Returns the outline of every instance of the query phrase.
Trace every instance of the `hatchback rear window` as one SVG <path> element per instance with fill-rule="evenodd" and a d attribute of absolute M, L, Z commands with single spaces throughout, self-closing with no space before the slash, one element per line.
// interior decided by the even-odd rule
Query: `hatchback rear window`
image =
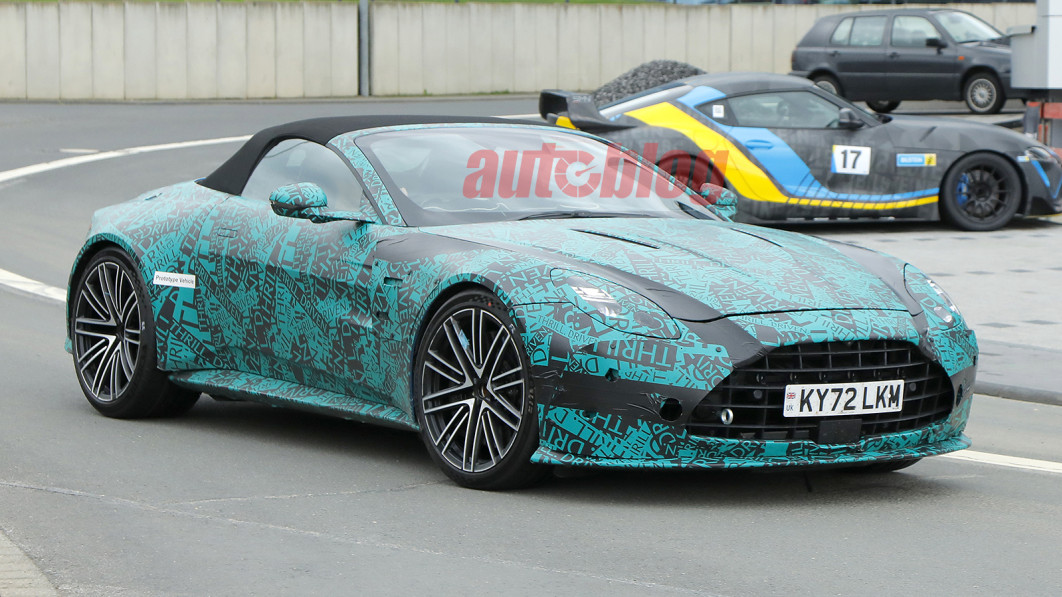
<path fill-rule="evenodd" d="M 848 45 L 848 42 L 854 18 L 847 18 L 842 20 L 834 32 L 830 40 L 832 45 Z"/>
<path fill-rule="evenodd" d="M 881 16 L 861 17 L 847 18 L 841 21 L 831 38 L 831 44 L 836 45 L 859 46 L 877 46 L 882 45 L 887 17 Z"/>

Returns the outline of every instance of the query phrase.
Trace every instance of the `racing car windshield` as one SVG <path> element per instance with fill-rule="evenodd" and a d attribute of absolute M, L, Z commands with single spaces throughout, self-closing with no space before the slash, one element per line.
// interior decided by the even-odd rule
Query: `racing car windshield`
<path fill-rule="evenodd" d="M 426 128 L 384 132 L 359 137 L 357 143 L 373 164 L 408 225 L 424 226 L 525 219 L 617 217 L 659 217 L 719 219 L 700 197 L 618 148 L 581 135 L 546 128 L 477 126 Z"/>
<path fill-rule="evenodd" d="M 969 14 L 961 12 L 942 12 L 937 14 L 937 18 L 941 25 L 957 43 L 992 41 L 1001 39 L 1005 36 L 989 24 Z"/>

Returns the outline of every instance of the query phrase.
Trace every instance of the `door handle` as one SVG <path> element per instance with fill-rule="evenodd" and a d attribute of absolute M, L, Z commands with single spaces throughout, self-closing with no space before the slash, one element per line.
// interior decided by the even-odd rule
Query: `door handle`
<path fill-rule="evenodd" d="M 745 146 L 751 149 L 769 149 L 773 148 L 773 144 L 769 141 L 763 140 L 750 140 L 745 142 Z"/>
<path fill-rule="evenodd" d="M 895 52 L 891 52 L 888 54 L 889 58 L 897 58 L 901 55 L 899 53 L 894 51 Z"/>

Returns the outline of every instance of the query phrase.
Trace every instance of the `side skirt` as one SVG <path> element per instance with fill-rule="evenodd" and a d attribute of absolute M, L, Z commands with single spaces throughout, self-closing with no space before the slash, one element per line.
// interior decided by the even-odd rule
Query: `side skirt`
<path fill-rule="evenodd" d="M 418 431 L 419 427 L 410 415 L 393 406 L 362 401 L 349 396 L 249 373 L 227 370 L 200 370 L 172 373 L 170 379 L 178 386 L 224 398 L 252 401 L 274 406 L 298 409 L 356 421 L 377 424 L 400 429 Z"/>

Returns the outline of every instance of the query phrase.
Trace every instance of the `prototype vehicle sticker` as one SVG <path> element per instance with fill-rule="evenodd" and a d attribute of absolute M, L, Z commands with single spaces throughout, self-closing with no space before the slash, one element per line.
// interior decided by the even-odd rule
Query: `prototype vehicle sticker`
<path fill-rule="evenodd" d="M 194 289 L 196 286 L 196 279 L 195 275 L 182 274 L 178 273 L 156 271 L 151 282 L 155 285 L 170 286 L 180 288 L 189 288 Z"/>

